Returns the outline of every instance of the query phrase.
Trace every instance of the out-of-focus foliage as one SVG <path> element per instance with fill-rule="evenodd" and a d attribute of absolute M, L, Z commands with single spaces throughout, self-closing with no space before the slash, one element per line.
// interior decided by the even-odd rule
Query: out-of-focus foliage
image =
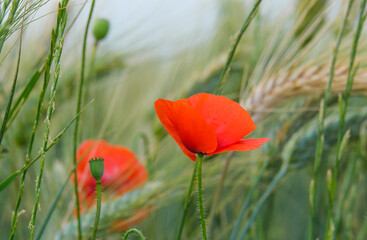
<path fill-rule="evenodd" d="M 257 128 L 251 136 L 271 137 L 269 144 L 255 151 L 235 154 L 231 162 L 216 209 L 210 208 L 226 159 L 226 154 L 205 159 L 203 167 L 204 198 L 207 215 L 214 210 L 210 239 L 228 239 L 235 225 L 239 212 L 264 160 L 269 163 L 255 191 L 241 227 L 245 225 L 255 206 L 284 161 L 290 161 L 285 174 L 276 186 L 252 224 L 246 239 L 303 239 L 307 236 L 310 213 L 309 188 L 316 146 L 319 103 L 327 81 L 332 46 L 340 28 L 347 1 L 302 0 L 289 2 L 289 10 L 277 8 L 277 4 L 263 1 L 260 11 L 243 37 L 231 66 L 231 70 L 222 94 L 239 102 L 253 115 Z M 153 103 L 157 98 L 179 99 L 201 92 L 214 92 L 232 40 L 251 8 L 253 1 L 218 0 L 213 3 L 217 9 L 211 33 L 204 40 L 172 55 L 154 55 L 143 46 L 129 49 L 110 49 L 109 34 L 95 49 L 92 40 L 88 48 L 87 91 L 84 97 L 84 104 L 94 100 L 81 117 L 81 139 L 103 139 L 132 148 L 149 170 L 150 178 L 147 185 L 112 201 L 103 203 L 100 235 L 108 239 L 117 239 L 121 234 L 106 231 L 116 219 L 126 219 L 133 212 L 144 207 L 149 208 L 149 216 L 137 225 L 149 239 L 175 239 L 185 197 L 194 163 L 184 156 L 160 124 L 154 112 Z M 346 128 L 351 131 L 349 141 L 343 153 L 336 196 L 337 203 L 344 199 L 341 226 L 336 239 L 365 239 L 363 235 L 367 228 L 366 218 L 367 174 L 366 152 L 367 84 L 365 31 L 363 32 L 356 60 L 359 65 L 347 115 Z M 42 78 L 36 80 L 31 77 L 42 67 L 43 55 L 38 59 L 25 53 L 29 49 L 24 49 L 21 72 L 15 96 L 16 101 L 28 84 L 35 85 L 10 126 L 1 147 L 0 181 L 23 166 L 32 129 Z M 337 64 L 336 84 L 332 86 L 332 96 L 328 102 L 325 123 L 325 143 L 321 166 L 323 175 L 334 165 L 339 117 L 337 97 L 345 87 L 348 59 L 360 2 L 356 1 L 353 7 Z M 61 66 L 61 77 L 58 87 L 54 114 L 51 124 L 52 138 L 74 117 L 77 84 L 80 71 L 80 50 L 75 43 L 68 45 Z M 47 154 L 37 225 L 41 225 L 56 194 L 72 166 L 72 136 L 68 131 Z M 44 234 L 44 239 L 70 239 L 75 236 L 74 197 L 71 182 L 66 188 Z M 34 201 L 34 184 L 38 171 L 38 162 L 28 170 L 26 183 L 16 235 L 17 239 L 28 239 L 28 224 Z M 19 186 L 18 179 L 0 194 L 0 236 L 7 236 Z M 5 110 L 14 69 L 15 47 L 0 65 L 2 70 L 0 88 L 1 116 Z M 195 192 L 189 208 L 182 239 L 198 239 L 201 234 Z M 325 177 L 322 177 L 319 195 L 316 234 L 323 240 L 328 198 Z M 42 143 L 44 127 L 41 123 L 35 139 L 34 158 Z M 83 231 L 87 232 L 93 221 L 94 212 L 92 210 L 83 216 Z M 347 194 L 343 195 L 349 168 L 353 173 Z M 68 24 L 72 23 L 77 7 L 72 5 Z M 41 111 L 43 120 L 49 104 L 45 101 Z M 111 31 L 126 23 L 111 23 Z M 19 28 L 19 22 L 10 27 L 9 34 Z M 84 25 L 83 15 L 74 23 Z M 137 26 L 131 26 L 131 31 L 141 31 Z M 269 9 L 273 12 L 284 11 L 284 14 L 270 14 Z M 161 32 L 167 38 L 175 33 Z M 66 44 L 74 39 L 66 35 Z M 149 38 L 150 34 L 141 34 L 142 38 Z M 5 45 L 4 49 L 11 50 L 11 46 Z M 110 4 L 118 4 L 113 1 L 106 1 Z M 34 48 L 44 48 L 35 44 Z"/>

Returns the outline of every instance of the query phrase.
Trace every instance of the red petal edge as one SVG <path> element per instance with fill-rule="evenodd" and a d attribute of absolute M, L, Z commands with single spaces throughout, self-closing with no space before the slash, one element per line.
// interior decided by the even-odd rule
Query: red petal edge
<path fill-rule="evenodd" d="M 229 151 L 248 151 L 256 149 L 271 139 L 269 138 L 261 138 L 257 139 L 242 139 L 238 142 L 224 148 L 218 149 L 215 151 L 209 154 L 207 154 L 208 156 L 211 155 Z"/>

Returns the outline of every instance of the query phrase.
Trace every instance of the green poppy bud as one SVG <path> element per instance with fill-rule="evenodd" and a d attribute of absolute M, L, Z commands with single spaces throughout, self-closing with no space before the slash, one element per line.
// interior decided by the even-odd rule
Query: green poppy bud
<path fill-rule="evenodd" d="M 100 18 L 98 19 L 97 19 L 94 25 L 93 31 L 94 37 L 95 37 L 97 41 L 99 41 L 105 38 L 108 32 L 109 28 L 109 24 L 108 20 Z"/>
<path fill-rule="evenodd" d="M 104 171 L 104 159 L 102 158 L 93 158 L 89 160 L 90 170 L 93 177 L 96 181 L 100 181 L 103 175 Z"/>

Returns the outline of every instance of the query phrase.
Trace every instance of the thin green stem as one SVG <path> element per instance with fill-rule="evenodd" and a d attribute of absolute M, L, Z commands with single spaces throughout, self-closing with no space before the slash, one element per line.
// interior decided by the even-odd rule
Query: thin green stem
<path fill-rule="evenodd" d="M 1 144 L 1 140 L 6 128 L 6 122 L 7 122 L 11 106 L 11 103 L 14 96 L 15 88 L 19 72 L 20 63 L 22 48 L 23 27 L 24 20 L 23 19 L 22 25 L 21 34 L 19 42 L 19 47 L 18 56 L 15 75 L 11 92 L 11 97 L 10 97 L 5 116 L 4 117 L 1 132 L 0 144 Z M 15 210 L 12 217 L 11 228 L 9 240 L 14 238 L 17 222 L 18 214 L 18 210 L 20 206 L 21 198 L 19 198 L 19 195 L 23 195 L 22 194 L 24 190 L 24 177 L 22 177 L 22 179 L 19 190 L 18 198 L 17 198 Z"/>
<path fill-rule="evenodd" d="M 2 50 L 5 42 L 8 37 L 9 37 L 8 33 L 10 32 L 10 28 L 13 26 L 14 26 L 18 19 L 17 16 L 22 12 L 20 8 L 19 10 L 19 3 L 22 1 L 18 0 L 14 0 L 10 2 L 12 2 L 12 6 L 8 15 L 8 17 L 6 21 L 1 25 L 0 34 L 0 54 Z M 5 13 L 4 16 L 6 15 Z"/>
<path fill-rule="evenodd" d="M 53 43 L 51 45 L 51 51 L 49 57 L 46 61 L 47 68 L 45 73 L 43 85 L 42 89 L 40 93 L 39 99 L 36 116 L 33 126 L 33 128 L 29 146 L 28 149 L 27 155 L 26 157 L 25 166 L 29 163 L 29 159 L 31 155 L 34 141 L 37 128 L 41 113 L 41 109 L 42 107 L 45 94 L 50 78 L 50 74 L 49 74 L 51 66 L 54 56 L 54 50 L 56 38 L 52 39 Z M 26 169 L 23 173 L 21 181 L 21 185 L 23 184 L 24 186 L 24 181 L 27 170 Z M 41 160 L 43 163 L 41 163 L 41 170 L 43 167 L 44 163 L 44 156 L 45 155 L 41 154 Z M 32 227 L 35 221 L 36 213 L 32 214 L 32 218 L 31 222 L 33 222 Z M 23 193 L 23 191 L 19 192 L 18 197 L 19 201 L 21 200 Z M 38 183 L 39 180 L 37 178 L 37 187 L 35 188 L 39 188 L 40 182 Z M 44 142 L 45 146 L 47 146 L 47 142 Z M 41 176 L 43 172 L 44 171 L 40 171 Z M 36 190 L 36 195 L 38 195 L 37 191 Z M 14 212 L 17 212 L 17 208 L 16 211 Z"/>
<path fill-rule="evenodd" d="M 101 210 L 101 181 L 99 180 L 96 181 L 97 191 L 97 198 L 96 215 L 94 225 L 93 231 L 92 234 L 92 240 L 95 240 L 98 228 L 100 216 Z"/>
<path fill-rule="evenodd" d="M 20 99 L 29 95 L 31 89 L 33 88 L 36 81 L 39 77 L 41 73 L 46 67 L 48 72 L 50 71 L 51 63 L 54 56 L 54 49 L 57 36 L 53 34 L 51 40 L 51 50 L 49 56 L 46 61 L 41 70 L 37 71 L 35 75 L 32 76 L 30 83 L 33 83 L 30 85 L 28 84 L 26 88 L 18 99 L 14 107 L 18 106 L 20 103 Z M 24 167 L 30 163 L 30 158 L 33 144 L 36 130 L 38 123 L 44 96 L 50 76 L 49 74 L 45 74 L 45 78 L 44 85 L 42 89 L 40 94 L 37 112 L 36 119 L 34 123 L 33 130 L 28 150 Z M 19 190 L 17 198 L 16 205 L 14 212 L 9 239 L 13 239 L 14 238 L 17 222 L 18 212 L 22 198 L 24 189 L 24 184 L 26 172 L 26 169 L 25 169 L 22 176 Z M 14 111 L 14 108 L 10 111 L 9 118 Z M 57 25 L 61 23 L 59 21 Z M 4 127 L 4 132 L 6 129 Z M 32 86 L 31 88 L 28 86 Z"/>
<path fill-rule="evenodd" d="M 48 224 L 53 213 L 56 208 L 57 205 L 66 186 L 69 181 L 70 177 L 73 172 L 73 171 L 74 170 L 70 171 L 64 183 L 60 188 L 56 195 L 55 199 L 50 208 L 39 231 L 37 235 L 36 240 L 40 240 L 43 234 L 45 229 Z"/>
<path fill-rule="evenodd" d="M 23 30 L 22 28 L 21 32 L 19 48 L 18 57 L 17 61 L 16 70 L 12 85 L 8 102 L 6 109 L 6 111 L 4 115 L 0 132 L 0 143 L 1 145 L 2 141 L 6 127 L 9 115 L 9 113 L 11 109 L 12 102 L 14 97 L 16 85 L 18 78 L 20 62 L 21 57 L 22 35 Z M 13 1 L 13 3 L 12 10 L 14 7 L 15 11 L 14 9 L 15 12 L 18 6 L 18 1 Z M 11 17 L 15 15 L 10 15 L 9 18 L 13 18 Z M 0 51 L 1 53 L 1 48 Z"/>
<path fill-rule="evenodd" d="M 207 234 L 206 229 L 205 218 L 203 202 L 202 182 L 202 165 L 203 155 L 204 154 L 200 153 L 197 155 L 198 173 L 198 198 L 200 213 L 201 218 L 202 236 L 204 240 L 207 240 Z"/>
<path fill-rule="evenodd" d="M 51 113 L 49 113 L 46 119 L 47 122 L 46 127 L 44 140 L 43 145 L 43 152 L 41 154 L 41 160 L 40 169 L 36 182 L 36 188 L 35 192 L 36 198 L 32 213 L 31 221 L 30 222 L 29 227 L 31 231 L 30 239 L 34 239 L 34 230 L 37 213 L 39 203 L 41 186 L 44 168 L 45 162 L 45 151 L 44 151 L 47 147 L 47 144 L 50 130 L 50 126 L 49 122 L 51 119 Z M 52 110 L 47 111 L 52 112 Z"/>
<path fill-rule="evenodd" d="M 176 239 L 179 240 L 181 239 L 181 237 L 185 221 L 185 219 L 187 212 L 188 206 L 190 202 L 192 195 L 193 189 L 197 171 L 198 161 L 196 161 L 195 166 L 193 171 L 191 180 L 188 192 L 186 197 L 183 211 L 179 227 L 179 230 Z"/>
<path fill-rule="evenodd" d="M 308 234 L 309 240 L 315 239 L 314 238 L 314 227 L 316 220 L 316 208 L 317 192 L 319 180 L 320 165 L 322 156 L 322 152 L 324 141 L 324 136 L 323 134 L 325 110 L 325 104 L 324 99 L 322 99 L 320 104 L 319 121 L 318 130 L 319 128 L 318 137 L 319 137 L 317 142 L 316 149 L 316 154 L 314 162 L 313 177 L 310 184 L 310 215 L 309 236 Z"/>
<path fill-rule="evenodd" d="M 43 103 L 44 96 L 49 82 L 50 76 L 49 74 L 45 74 L 43 85 L 41 92 L 40 92 L 38 104 L 37 111 L 35 119 L 33 126 L 31 137 L 28 149 L 24 166 L 25 166 L 29 164 L 36 132 L 39 120 L 41 114 L 41 110 Z M 17 219 L 17 215 L 22 198 L 24 189 L 24 183 L 27 170 L 25 170 L 22 175 L 20 186 L 17 198 L 17 201 L 12 222 L 11 232 L 9 238 L 9 239 L 13 239 L 14 237 L 16 226 Z M 46 71 L 49 72 L 51 67 L 51 63 L 53 59 L 54 55 L 54 49 L 56 38 L 54 38 L 50 41 L 54 42 L 51 45 L 51 50 L 49 55 L 45 62 L 45 65 L 47 69 Z"/>
<path fill-rule="evenodd" d="M 37 82 L 40 78 L 43 72 L 45 71 L 47 59 L 46 60 L 44 64 L 43 64 L 41 68 L 36 71 L 28 82 L 26 86 L 23 90 L 22 92 L 14 103 L 11 110 L 10 110 L 6 128 L 4 134 L 9 128 L 16 117 L 20 111 L 20 110 L 28 98 L 31 92 L 34 88 Z"/>
<path fill-rule="evenodd" d="M 326 230 L 325 239 L 328 239 L 328 234 L 332 217 L 333 208 L 338 174 L 339 167 L 341 158 L 341 149 L 344 132 L 345 119 L 348 105 L 348 101 L 354 78 L 355 71 L 354 66 L 355 59 L 358 46 L 359 40 L 363 26 L 364 20 L 365 20 L 364 16 L 366 5 L 367 0 L 362 0 L 360 8 L 360 12 L 358 20 L 357 28 L 352 47 L 348 72 L 347 82 L 345 90 L 344 97 L 343 106 L 341 110 L 340 120 L 338 134 L 337 145 L 335 166 L 333 172 L 333 176 L 331 185 L 331 189 L 329 191 L 329 204 L 326 225 Z"/>
<path fill-rule="evenodd" d="M 129 229 L 125 234 L 123 238 L 123 240 L 127 240 L 128 236 L 132 233 L 133 233 L 137 234 L 140 238 L 141 240 L 145 240 L 145 238 L 143 234 L 137 229 L 133 228 L 134 229 Z"/>
<path fill-rule="evenodd" d="M 345 180 L 342 187 L 341 198 L 336 208 L 336 215 L 335 228 L 333 232 L 332 239 L 333 240 L 336 238 L 336 235 L 341 227 L 343 215 L 342 217 L 344 203 L 349 195 L 350 191 L 350 187 L 353 179 L 355 177 L 355 173 L 356 157 L 355 157 L 351 159 L 350 159 L 347 171 L 346 170 L 346 175 Z"/>
<path fill-rule="evenodd" d="M 78 225 L 78 239 L 81 240 L 82 238 L 81 220 L 80 213 L 80 204 L 78 190 L 78 181 L 76 172 L 77 158 L 77 151 L 78 135 L 79 121 L 79 117 L 77 117 L 75 125 L 74 135 L 73 142 L 73 155 L 74 171 L 74 192 L 76 200 L 76 205 Z M 82 103 L 83 89 L 84 82 L 85 66 L 86 54 L 87 40 L 88 32 L 93 12 L 95 3 L 95 0 L 93 0 L 91 6 L 86 26 L 84 36 L 82 52 L 81 78 L 80 79 L 78 97 L 77 104 L 76 113 L 80 112 L 81 107 Z"/>
<path fill-rule="evenodd" d="M 256 178 L 253 184 L 252 185 L 247 197 L 245 201 L 244 202 L 236 222 L 235 228 L 233 229 L 230 240 L 235 240 L 236 237 L 242 222 L 244 216 L 246 212 L 246 211 L 250 205 L 253 194 L 257 188 L 258 184 L 264 173 L 264 172 L 270 161 L 270 159 L 266 159 L 268 160 L 264 161 L 259 172 L 256 176 Z"/>
<path fill-rule="evenodd" d="M 0 132 L 0 144 L 1 144 L 4 134 L 8 118 L 10 109 L 12 104 L 13 99 L 15 91 L 15 89 L 18 77 L 19 69 L 19 65 L 18 65 L 16 70 L 16 74 L 14 79 L 13 82 L 12 87 L 10 93 L 12 94 L 10 94 L 7 106 L 6 111 L 4 115 L 2 124 Z M 20 62 L 20 59 L 19 60 Z"/>
<path fill-rule="evenodd" d="M 18 213 L 24 190 L 24 183 L 25 179 L 26 171 L 24 171 L 22 176 L 18 193 L 15 210 L 14 210 L 12 218 L 11 227 L 9 238 L 9 240 L 11 240 L 13 239 L 15 235 L 15 231 L 17 226 L 18 220 Z"/>
<path fill-rule="evenodd" d="M 253 223 L 264 204 L 272 192 L 275 187 L 287 171 L 288 167 L 288 163 L 283 163 L 282 167 L 281 168 L 273 179 L 256 205 L 249 219 L 240 234 L 240 237 L 237 239 L 245 239 L 247 233 L 252 223 Z"/>
<path fill-rule="evenodd" d="M 318 138 L 316 148 L 314 164 L 312 183 L 311 182 L 312 187 L 310 187 L 310 212 L 309 235 L 309 240 L 314 239 L 314 227 L 316 219 L 316 207 L 317 193 L 319 181 L 320 163 L 321 163 L 322 153 L 324 142 L 324 122 L 326 110 L 326 106 L 331 89 L 331 86 L 334 78 L 335 66 L 337 59 L 338 54 L 340 45 L 343 37 L 349 14 L 354 0 L 350 0 L 348 6 L 338 38 L 335 46 L 333 50 L 327 86 L 324 93 L 324 97 L 321 103 L 320 112 L 319 122 L 318 127 Z"/>
<path fill-rule="evenodd" d="M 11 0 L 4 0 L 6 1 L 2 1 L 2 8 L 0 10 L 0 23 L 3 23 L 4 18 L 6 15 L 8 8 L 10 4 Z"/>
<path fill-rule="evenodd" d="M 225 81 L 229 72 L 230 65 L 233 59 L 235 52 L 240 41 L 244 33 L 256 15 L 258 11 L 259 6 L 262 0 L 257 0 L 250 13 L 243 24 L 240 30 L 236 35 L 234 39 L 234 41 L 228 54 L 225 66 L 221 74 L 220 79 L 215 92 L 216 95 L 221 95 Z"/>
<path fill-rule="evenodd" d="M 49 211 L 48 212 L 40 229 L 36 238 L 38 240 L 40 240 L 53 214 L 64 190 L 70 178 L 74 171 L 74 168 L 70 170 L 67 176 L 65 181 L 58 191 L 56 195 L 55 199 L 52 204 Z"/>

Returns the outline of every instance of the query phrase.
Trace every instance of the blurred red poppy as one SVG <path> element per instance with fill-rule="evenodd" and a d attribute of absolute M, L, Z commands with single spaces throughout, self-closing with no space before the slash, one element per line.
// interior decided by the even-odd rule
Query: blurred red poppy
<path fill-rule="evenodd" d="M 149 215 L 150 209 L 148 208 L 144 208 L 134 212 L 131 217 L 125 220 L 119 220 L 114 222 L 108 230 L 110 232 L 121 232 L 135 225 L 144 219 Z"/>
<path fill-rule="evenodd" d="M 159 99 L 155 102 L 155 109 L 158 117 L 167 131 L 180 147 L 184 154 L 196 162 L 196 153 L 202 153 L 206 155 L 210 155 L 228 151 L 247 151 L 256 149 L 269 140 L 269 138 L 249 139 L 241 139 L 257 128 L 256 127 L 249 114 L 237 103 L 225 97 L 205 93 L 201 93 L 192 96 L 186 99 L 182 99 L 174 102 L 169 100 Z"/>
<path fill-rule="evenodd" d="M 89 159 L 96 157 L 100 157 L 104 158 L 104 173 L 101 182 L 104 192 L 115 197 L 120 196 L 127 192 L 144 184 L 148 178 L 148 173 L 146 169 L 138 160 L 133 152 L 123 147 L 119 146 L 111 145 L 105 141 L 99 140 L 87 140 L 81 144 L 77 152 L 77 160 L 79 163 L 76 169 L 79 183 L 79 194 L 82 205 L 86 206 L 87 210 L 95 204 L 96 194 L 96 181 L 92 176 L 89 169 Z"/>

